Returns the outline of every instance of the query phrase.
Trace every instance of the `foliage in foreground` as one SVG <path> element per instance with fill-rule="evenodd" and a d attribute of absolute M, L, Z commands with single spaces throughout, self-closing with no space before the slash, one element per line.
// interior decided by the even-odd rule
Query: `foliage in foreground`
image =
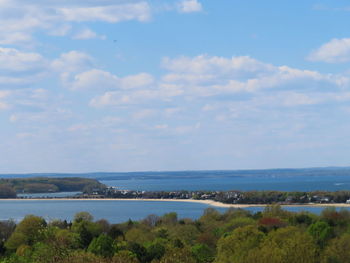
<path fill-rule="evenodd" d="M 283 262 L 288 263 L 321 263 L 350 262 L 350 212 L 346 210 L 337 211 L 333 208 L 327 208 L 319 215 L 303 212 L 295 213 L 284 211 L 278 206 L 269 206 L 264 211 L 253 214 L 247 211 L 239 209 L 230 209 L 222 214 L 211 208 L 206 209 L 202 217 L 194 221 L 190 219 L 178 219 L 176 213 L 170 213 L 162 216 L 150 215 L 140 222 L 130 221 L 120 224 L 111 224 L 105 220 L 94 221 L 92 216 L 85 212 L 77 213 L 72 223 L 58 220 L 47 222 L 41 217 L 29 215 L 16 225 L 13 221 L 0 221 L 0 262 L 5 263 L 185 263 L 275 263 Z"/>

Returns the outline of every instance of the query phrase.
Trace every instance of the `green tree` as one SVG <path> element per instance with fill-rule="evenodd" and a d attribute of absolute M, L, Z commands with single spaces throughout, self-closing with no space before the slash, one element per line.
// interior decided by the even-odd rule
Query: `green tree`
<path fill-rule="evenodd" d="M 252 226 L 244 226 L 246 227 L 237 228 L 230 234 L 221 238 L 218 242 L 217 249 L 218 247 L 217 259 L 213 262 L 218 263 L 227 263 L 244 262 L 251 250 L 257 248 L 260 244 L 264 237 L 264 234 L 257 229 L 256 227 Z"/>
<path fill-rule="evenodd" d="M 293 225 L 301 225 L 308 226 L 312 224 L 315 220 L 315 215 L 311 214 L 312 213 L 301 212 L 299 213 L 294 214 L 292 215 L 294 216 L 290 217 L 289 222 Z"/>
<path fill-rule="evenodd" d="M 73 222 L 72 228 L 73 232 L 78 234 L 80 238 L 80 243 L 82 248 L 87 248 L 90 243 L 94 237 L 98 237 L 102 232 L 102 229 L 101 225 L 95 223 L 90 221 L 84 220 L 77 220 Z"/>
<path fill-rule="evenodd" d="M 106 257 L 112 257 L 114 253 L 113 239 L 105 234 L 102 234 L 98 237 L 93 239 L 88 248 L 88 252 L 90 252 L 96 255 Z"/>
<path fill-rule="evenodd" d="M 56 263 L 110 263 L 110 261 L 106 261 L 104 258 L 100 257 L 88 252 L 77 250 L 76 250 L 63 259 Z"/>
<path fill-rule="evenodd" d="M 123 239 L 125 239 L 124 233 L 123 232 L 118 225 L 112 225 L 109 230 L 108 234 L 112 239 L 116 239 L 120 237 Z"/>
<path fill-rule="evenodd" d="M 322 263 L 337 263 L 350 262 L 350 234 L 344 234 L 343 236 L 336 238 L 330 242 L 329 247 L 328 245 L 322 254 Z"/>
<path fill-rule="evenodd" d="M 16 198 L 17 196 L 16 192 L 15 191 L 12 187 L 8 185 L 3 184 L 1 185 L 0 186 L 0 198 Z"/>
<path fill-rule="evenodd" d="M 122 250 L 118 252 L 113 256 L 111 263 L 139 263 L 139 261 L 136 256 L 136 255 L 131 252 L 127 250 Z"/>
<path fill-rule="evenodd" d="M 205 244 L 195 244 L 197 245 L 193 246 L 191 250 L 192 252 L 193 257 L 195 258 L 197 263 L 208 263 L 213 261 L 215 256 L 215 252 Z"/>
<path fill-rule="evenodd" d="M 74 218 L 74 222 L 78 223 L 84 221 L 88 222 L 92 222 L 93 220 L 93 216 L 88 212 L 80 212 L 76 214 L 75 214 Z"/>
<path fill-rule="evenodd" d="M 87 248 L 93 239 L 94 237 L 93 233 L 90 231 L 88 229 L 86 225 L 87 224 L 81 224 L 81 225 L 77 231 L 77 232 L 79 235 L 80 243 L 82 248 Z"/>
<path fill-rule="evenodd" d="M 42 242 L 37 242 L 33 247 L 32 249 L 33 251 L 31 255 L 31 260 L 32 262 L 41 263 L 48 263 L 57 262 L 62 259 L 68 255 L 64 255 L 60 253 L 56 253 L 59 252 L 50 244 L 49 244 Z"/>
<path fill-rule="evenodd" d="M 197 225 L 191 224 L 187 224 L 183 225 L 177 225 L 171 228 L 169 228 L 169 236 L 173 239 L 178 239 L 182 241 L 183 243 L 188 245 L 191 246 L 195 244 L 200 232 L 196 226 Z"/>
<path fill-rule="evenodd" d="M 287 211 L 282 209 L 280 205 L 273 204 L 275 205 L 270 205 L 266 206 L 262 214 L 263 214 L 263 217 L 276 217 L 286 219 L 290 217 L 291 216 L 291 212 Z"/>
<path fill-rule="evenodd" d="M 147 261 L 158 260 L 162 258 L 165 253 L 166 250 L 164 246 L 160 243 L 161 241 L 162 240 L 158 240 L 154 242 L 153 242 L 149 245 L 146 247 L 147 251 Z"/>
<path fill-rule="evenodd" d="M 165 214 L 158 220 L 163 224 L 168 225 L 173 225 L 177 223 L 178 221 L 177 213 L 173 212 Z"/>
<path fill-rule="evenodd" d="M 153 232 L 152 232 L 147 228 L 140 226 L 139 227 L 135 227 L 126 232 L 125 237 L 126 240 L 131 242 L 135 242 L 141 244 L 143 244 L 147 242 L 151 242 L 156 236 L 157 235 Z"/>
<path fill-rule="evenodd" d="M 166 253 L 165 254 L 159 262 L 160 263 L 196 263 L 195 259 L 192 257 L 191 253 L 188 249 L 184 248 L 174 248 L 170 247 L 172 248 L 168 248 Z"/>
<path fill-rule="evenodd" d="M 226 224 L 223 229 L 224 232 L 230 232 L 235 229 L 239 227 L 241 227 L 249 225 L 255 225 L 257 224 L 255 220 L 249 217 L 238 217 L 230 220 L 229 223 Z"/>
<path fill-rule="evenodd" d="M 12 250 L 14 250 L 18 248 L 21 244 L 33 245 L 36 241 L 40 241 L 42 238 L 42 234 L 44 227 L 45 229 L 46 224 L 45 220 L 43 218 L 31 215 L 29 215 L 24 218 L 17 226 L 15 230 L 5 244 L 6 248 Z"/>
<path fill-rule="evenodd" d="M 329 224 L 323 221 L 317 221 L 308 227 L 308 233 L 313 237 L 316 242 L 320 247 L 324 247 L 328 239 L 329 240 L 332 236 L 332 229 L 329 225 Z"/>
<path fill-rule="evenodd" d="M 145 247 L 137 243 L 132 242 L 128 244 L 127 249 L 133 253 L 141 263 L 147 262 L 147 258 L 148 256 L 147 251 Z"/>
<path fill-rule="evenodd" d="M 311 263 L 318 262 L 317 257 L 317 248 L 313 241 L 311 236 L 306 233 L 295 227 L 286 227 L 270 232 L 267 237 L 262 243 L 259 248 L 254 249 L 253 252 L 248 255 L 246 262 L 273 263 Z"/>

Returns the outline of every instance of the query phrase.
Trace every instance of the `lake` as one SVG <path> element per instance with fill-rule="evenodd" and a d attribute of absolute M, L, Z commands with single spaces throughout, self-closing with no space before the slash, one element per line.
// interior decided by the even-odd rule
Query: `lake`
<path fill-rule="evenodd" d="M 350 168 L 324 169 L 316 169 L 276 170 L 236 171 L 193 171 L 171 172 L 104 173 L 84 174 L 42 174 L 41 176 L 63 177 L 68 176 L 78 176 L 98 179 L 103 183 L 110 186 L 115 186 L 121 189 L 154 191 L 191 190 L 266 190 L 299 191 L 325 190 L 327 191 L 350 190 Z M 138 220 L 143 218 L 150 214 L 162 215 L 169 212 L 177 212 L 180 218 L 199 218 L 208 205 L 198 203 L 126 201 L 99 201 L 95 200 L 83 201 L 76 200 L 72 201 L 58 200 L 18 200 L 14 201 L 2 200 L 0 204 L 0 220 L 12 218 L 18 221 L 28 214 L 40 215 L 48 219 L 53 219 L 57 218 L 71 220 L 76 212 L 87 211 L 94 215 L 95 219 L 105 218 L 111 222 L 123 222 L 129 219 Z M 323 209 L 319 207 L 290 207 L 286 210 L 295 211 L 305 210 L 319 214 Z M 68 196 L 76 193 L 53 193 L 54 196 Z M 247 209 L 254 212 L 263 210 L 255 207 Z M 34 197 L 45 196 L 49 194 L 36 194 L 28 196 Z M 4 177 L 20 177 L 15 175 L 4 175 Z M 216 208 L 221 212 L 225 211 L 225 208 Z M 21 176 L 26 177 L 34 176 L 29 174 Z"/>
<path fill-rule="evenodd" d="M 176 212 L 179 218 L 187 218 L 198 219 L 203 213 L 204 209 L 212 206 L 200 203 L 180 202 L 148 201 L 139 201 L 99 200 L 0 200 L 0 220 L 13 219 L 17 221 L 21 220 L 25 215 L 32 214 L 44 217 L 46 220 L 61 219 L 71 220 L 77 212 L 86 211 L 92 214 L 96 220 L 104 218 L 113 223 L 125 222 L 129 219 L 138 220 L 145 218 L 148 214 L 155 214 L 160 216 L 166 213 L 172 212 Z M 299 211 L 303 210 L 315 213 L 319 213 L 324 209 L 320 207 L 287 207 L 284 209 L 291 211 Z M 263 207 L 253 207 L 245 209 L 253 212 L 262 211 Z M 224 208 L 213 207 L 223 213 L 228 208 Z"/>
<path fill-rule="evenodd" d="M 284 176 L 268 175 L 261 175 L 257 176 L 227 176 L 211 177 L 207 176 L 200 178 L 170 178 L 155 179 L 143 178 L 139 178 L 112 180 L 101 180 L 101 182 L 107 185 L 117 187 L 121 189 L 134 190 L 158 191 L 189 190 L 241 190 L 245 191 L 254 190 L 268 190 L 291 191 L 308 191 L 323 190 L 327 191 L 350 190 L 350 176 L 346 175 L 325 175 L 299 176 L 288 175 Z"/>

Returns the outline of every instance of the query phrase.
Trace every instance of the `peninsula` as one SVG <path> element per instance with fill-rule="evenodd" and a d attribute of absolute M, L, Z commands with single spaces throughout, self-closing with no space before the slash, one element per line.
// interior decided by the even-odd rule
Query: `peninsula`
<path fill-rule="evenodd" d="M 108 187 L 96 180 L 80 178 L 30 178 L 28 179 L 1 179 L 0 182 L 8 182 L 0 184 L 0 197 L 22 200 L 27 199 L 33 200 L 38 199 L 53 200 L 51 199 L 70 200 L 124 200 L 147 201 L 168 201 L 199 202 L 215 206 L 228 207 L 236 207 L 263 206 L 272 204 L 306 206 L 346 206 L 350 205 L 350 191 L 345 190 L 341 191 L 316 191 L 304 192 L 296 191 L 292 192 L 286 191 L 242 191 L 238 190 L 224 191 L 187 191 L 183 190 L 175 191 L 147 191 L 125 190 L 114 187 Z M 11 187 L 18 192 L 34 193 L 39 192 L 38 189 L 46 189 L 39 193 L 47 193 L 63 191 L 77 191 L 82 192 L 73 196 L 54 197 L 49 196 L 36 197 L 8 195 L 4 197 L 7 192 L 3 189 Z M 34 182 L 42 187 L 33 188 Z"/>
<path fill-rule="evenodd" d="M 31 178 L 16 178 L 0 179 L 0 198 L 16 198 L 18 193 L 43 193 L 66 192 L 83 192 L 87 194 L 91 194 L 97 191 L 100 192 L 107 188 L 105 185 L 94 179 L 75 177 L 63 178 L 41 177 L 33 177 Z"/>

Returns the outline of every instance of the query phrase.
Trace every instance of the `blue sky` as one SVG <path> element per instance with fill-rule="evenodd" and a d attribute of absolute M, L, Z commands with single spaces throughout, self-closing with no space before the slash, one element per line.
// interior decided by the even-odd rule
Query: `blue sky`
<path fill-rule="evenodd" d="M 348 166 L 350 145 L 350 35 L 349 28 L 350 6 L 348 1 L 297 1 L 179 0 L 45 0 L 0 0 L 0 173 L 168 170 L 251 169 L 289 167 Z"/>

